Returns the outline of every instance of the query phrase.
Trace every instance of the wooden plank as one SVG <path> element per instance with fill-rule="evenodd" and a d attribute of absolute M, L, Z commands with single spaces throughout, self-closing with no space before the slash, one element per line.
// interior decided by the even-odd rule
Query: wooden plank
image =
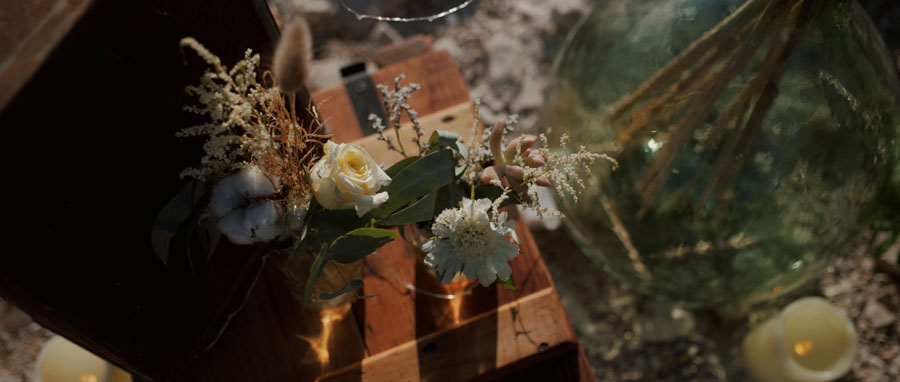
<path fill-rule="evenodd" d="M 7 234 L 35 245 L 0 256 L 0 295 L 23 310 L 42 325 L 131 372 L 138 379 L 167 380 L 178 374 L 221 328 L 222 319 L 238 307 L 232 298 L 244 296 L 250 275 L 256 275 L 260 262 L 260 246 L 233 246 L 223 242 L 208 263 L 196 258 L 193 267 L 186 262 L 185 223 L 172 243 L 168 268 L 157 258 L 151 245 L 150 228 L 159 211 L 187 182 L 177 177 L 180 170 L 198 163 L 202 142 L 175 137 L 175 132 L 198 122 L 198 117 L 182 110 L 184 106 L 198 102 L 184 92 L 185 85 L 197 83 L 205 66 L 197 56 L 179 49 L 180 38 L 193 35 L 230 65 L 242 57 L 247 47 L 266 55 L 274 45 L 277 32 L 267 12 L 258 12 L 263 0 L 206 0 L 90 1 L 0 0 L 0 26 L 6 39 L 0 77 L 0 97 L 11 97 L 0 112 L 0 122 L 6 138 L 0 144 L 5 174 L 32 186 L 4 211 L 8 218 L 20 223 L 7 228 Z M 10 79 L 24 83 L 17 91 L 11 90 Z M 19 65 L 32 71 L 30 76 L 18 71 Z M 104 144 L 115 136 L 116 145 Z M 116 174 L 113 187 L 109 174 Z"/>
<path fill-rule="evenodd" d="M 464 142 L 468 143 L 473 133 L 474 107 L 471 102 L 464 102 L 419 118 L 427 139 L 436 130 L 444 130 L 458 133 L 463 138 Z M 379 141 L 377 135 L 370 135 L 356 139 L 352 142 L 365 148 L 378 163 L 393 164 L 405 157 L 398 152 L 388 150 L 387 146 L 383 141 Z M 405 143 L 405 148 L 410 155 L 417 155 L 415 145 L 411 140 L 415 133 L 410 123 L 404 123 L 400 129 L 400 137 Z M 392 129 L 385 134 L 396 140 L 396 132 Z M 341 139 L 335 138 L 335 142 L 344 143 Z"/>
<path fill-rule="evenodd" d="M 445 51 L 431 51 L 420 56 L 390 65 L 371 75 L 374 84 L 382 84 L 393 87 L 393 79 L 402 73 L 406 75 L 405 83 L 412 82 L 423 86 L 409 100 L 411 107 L 418 112 L 421 117 L 470 101 L 464 81 L 450 54 Z M 361 129 L 353 112 L 349 97 L 343 85 L 313 93 L 312 97 L 317 106 L 322 117 L 334 136 L 336 142 L 350 142 L 362 137 Z"/>
<path fill-rule="evenodd" d="M 352 364 L 363 357 L 363 344 L 349 304 L 322 311 L 302 308 L 298 300 L 289 292 L 275 263 L 282 254 L 272 254 L 265 271 L 240 311 L 231 321 L 214 346 L 195 361 L 186 379 L 202 381 L 250 380 L 276 380 L 293 381 L 310 380 L 314 376 Z"/>
<path fill-rule="evenodd" d="M 3 0 L 0 6 L 0 22 L 3 32 L 0 36 L 0 109 L 4 108 L 38 69 L 48 56 L 92 4 L 93 0 L 31 0 L 27 1 Z"/>
<path fill-rule="evenodd" d="M 420 380 L 424 381 L 463 380 L 477 376 L 491 370 L 503 367 L 561 344 L 574 340 L 568 327 L 564 312 L 552 288 L 546 288 L 511 303 L 503 305 L 494 310 L 469 318 L 455 327 L 435 332 L 395 347 L 389 350 L 365 359 L 361 363 L 321 376 L 320 381 L 360 380 L 365 381 L 395 381 Z"/>

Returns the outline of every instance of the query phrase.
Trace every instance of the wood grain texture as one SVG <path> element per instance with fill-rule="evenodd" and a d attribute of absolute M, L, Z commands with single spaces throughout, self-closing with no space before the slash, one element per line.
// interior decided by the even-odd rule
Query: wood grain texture
<path fill-rule="evenodd" d="M 389 350 L 367 358 L 360 363 L 322 376 L 320 380 L 327 381 L 360 380 L 365 381 L 405 381 L 410 380 L 433 381 L 466 380 L 505 366 L 567 342 L 575 342 L 565 320 L 565 314 L 552 288 L 544 289 L 481 314 L 468 318 L 453 327 L 437 331 L 394 347 Z M 581 371 L 573 371 L 577 376 Z"/>
<path fill-rule="evenodd" d="M 452 58 L 446 51 L 431 51 L 425 54 L 387 66 L 371 75 L 374 83 L 393 87 L 394 78 L 401 74 L 405 74 L 406 78 L 403 83 L 418 83 L 423 87 L 409 99 L 410 106 L 422 116 L 470 101 L 466 87 L 461 75 Z M 351 105 L 349 97 L 343 85 L 313 93 L 313 100 L 319 109 L 320 114 L 337 142 L 349 142 L 362 137 L 361 131 L 352 108 L 347 109 Z"/>
<path fill-rule="evenodd" d="M 474 106 L 470 101 L 462 103 L 437 111 L 419 118 L 423 127 L 425 140 L 436 130 L 443 130 L 458 133 L 465 143 L 470 141 L 473 132 Z M 392 164 L 404 158 L 401 153 L 389 150 L 384 142 L 379 140 L 377 135 L 370 135 L 351 141 L 355 144 L 362 146 L 379 163 Z M 414 144 L 411 140 L 415 133 L 411 123 L 404 123 L 400 129 L 400 138 L 406 143 L 405 149 L 412 155 L 418 154 Z M 392 129 L 385 134 L 396 139 L 396 132 Z M 335 142 L 342 143 L 348 142 L 335 137 Z M 477 131 L 481 131 L 481 125 Z"/>
<path fill-rule="evenodd" d="M 52 51 L 63 39 L 94 1 L 90 0 L 31 0 L 27 1 L 11 0 L 1 0 L 0 5 L 0 61 L 0 109 L 3 109 L 6 105 L 28 81 Z"/>
<path fill-rule="evenodd" d="M 270 255 L 270 263 L 247 299 L 242 310 L 230 320 L 229 326 L 211 349 L 203 354 L 194 362 L 186 379 L 201 381 L 296 381 L 309 380 L 314 376 L 352 364 L 363 357 L 364 349 L 354 316 L 349 306 L 338 307 L 324 313 L 309 309 L 304 310 L 298 300 L 289 292 L 282 274 L 274 263 L 278 254 Z"/>
<path fill-rule="evenodd" d="M 261 264 L 261 246 L 233 246 L 223 242 L 209 262 L 186 260 L 185 223 L 172 243 L 168 267 L 157 258 L 151 245 L 150 232 L 158 212 L 187 183 L 177 175 L 186 167 L 198 164 L 203 142 L 175 137 L 175 132 L 199 121 L 182 108 L 198 101 L 184 92 L 185 85 L 197 83 L 206 65 L 197 56 L 179 49 L 180 38 L 193 35 L 230 65 L 242 58 L 247 47 L 264 54 L 275 44 L 270 15 L 257 7 L 263 0 L 155 0 L 133 1 L 101 0 L 0 0 L 0 35 L 16 38 L 4 42 L 0 97 L 12 97 L 0 111 L 0 122 L 5 138 L 0 144 L 4 174 L 31 186 L 3 211 L 9 220 L 19 222 L 6 228 L 6 234 L 33 245 L 0 256 L 0 296 L 28 313 L 35 321 L 131 372 L 137 379 L 166 380 L 183 371 L 197 351 L 206 347 L 236 307 L 232 297 L 244 295 Z M 25 83 L 15 92 L 7 89 L 9 78 Z M 34 72 L 29 75 L 11 73 L 19 65 Z"/>

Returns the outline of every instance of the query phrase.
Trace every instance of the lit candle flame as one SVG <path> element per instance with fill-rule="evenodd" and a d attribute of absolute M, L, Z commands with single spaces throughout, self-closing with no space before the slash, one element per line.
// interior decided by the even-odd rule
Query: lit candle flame
<path fill-rule="evenodd" d="M 794 344 L 794 350 L 796 354 L 800 356 L 804 356 L 808 354 L 812 351 L 813 347 L 813 342 L 809 340 L 805 340 L 803 341 L 799 341 Z"/>

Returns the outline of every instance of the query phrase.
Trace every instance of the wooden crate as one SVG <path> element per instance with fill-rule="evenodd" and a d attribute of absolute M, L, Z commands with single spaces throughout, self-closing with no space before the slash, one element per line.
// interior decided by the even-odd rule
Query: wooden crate
<path fill-rule="evenodd" d="M 413 247 L 401 240 L 394 241 L 364 260 L 364 293 L 378 297 L 355 302 L 351 309 L 324 316 L 314 311 L 303 311 L 283 285 L 277 269 L 270 267 L 249 298 L 243 310 L 237 314 L 216 345 L 194 363 L 190 378 L 212 381 L 235 380 L 424 381 L 496 380 L 591 381 L 593 377 L 533 239 L 521 218 L 517 226 L 522 252 L 512 262 L 513 276 L 522 292 L 517 293 L 494 286 L 486 288 L 478 286 L 457 303 L 413 292 L 404 282 L 420 285 L 429 279 Z M 472 133 L 473 106 L 462 78 L 451 57 L 445 52 L 429 52 L 423 55 L 385 67 L 371 76 L 375 83 L 392 84 L 395 76 L 404 72 L 408 81 L 421 84 L 423 88 L 410 99 L 411 106 L 418 111 L 425 126 L 456 131 L 466 136 Z M 355 142 L 364 145 L 378 161 L 390 163 L 398 159 L 371 136 L 363 137 L 345 89 L 340 86 L 312 94 L 320 107 L 320 116 L 327 121 L 338 142 Z"/>

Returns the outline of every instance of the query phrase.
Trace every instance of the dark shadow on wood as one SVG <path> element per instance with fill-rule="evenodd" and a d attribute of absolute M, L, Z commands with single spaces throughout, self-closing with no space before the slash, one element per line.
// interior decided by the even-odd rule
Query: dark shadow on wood
<path fill-rule="evenodd" d="M 565 342 L 561 344 L 501 368 L 489 371 L 471 380 L 480 382 L 495 381 L 505 381 L 526 382 L 530 381 L 541 382 L 546 381 L 565 382 L 582 380 L 582 368 L 579 364 L 579 347 L 577 343 Z"/>
<path fill-rule="evenodd" d="M 200 141 L 174 137 L 176 131 L 199 122 L 182 108 L 197 101 L 184 93 L 184 86 L 197 83 L 206 65 L 192 53 L 179 49 L 180 38 L 193 35 L 230 66 L 242 58 L 247 47 L 261 54 L 266 68 L 278 34 L 262 0 L 95 0 L 43 62 L 28 63 L 40 67 L 0 113 L 4 138 L 0 143 L 3 173 L 24 187 L 4 212 L 15 225 L 6 229 L 6 235 L 25 245 L 0 257 L 0 295 L 28 313 L 41 324 L 131 372 L 137 379 L 164 380 L 174 378 L 221 331 L 225 316 L 237 308 L 262 264 L 261 248 L 227 245 L 225 238 L 209 264 L 195 264 L 195 274 L 187 268 L 184 243 L 175 239 L 168 269 L 157 259 L 150 244 L 150 231 L 157 214 L 185 183 L 177 175 L 186 167 L 196 165 L 202 153 Z"/>
<path fill-rule="evenodd" d="M 497 314 L 492 314 L 484 318 L 434 337 L 423 340 L 417 343 L 419 376 L 421 381 L 439 381 L 462 380 L 494 368 L 496 364 L 497 354 Z M 431 333 L 455 327 L 463 320 L 497 308 L 497 296 L 496 285 L 492 283 L 491 287 L 474 286 L 469 295 L 464 295 L 459 302 L 417 293 L 415 297 L 416 325 L 416 337 L 420 338 Z M 448 290 L 442 287 L 422 262 L 417 261 L 415 280 L 416 287 L 427 291 L 442 292 L 458 292 L 458 290 Z"/>
<path fill-rule="evenodd" d="M 299 301 L 290 293 L 280 272 L 274 264 L 269 265 L 241 311 L 237 314 L 214 346 L 193 362 L 185 379 L 209 381 L 311 381 L 321 374 L 341 368 L 363 359 L 364 351 L 353 311 L 349 303 L 326 311 L 309 309 L 303 310 Z"/>

